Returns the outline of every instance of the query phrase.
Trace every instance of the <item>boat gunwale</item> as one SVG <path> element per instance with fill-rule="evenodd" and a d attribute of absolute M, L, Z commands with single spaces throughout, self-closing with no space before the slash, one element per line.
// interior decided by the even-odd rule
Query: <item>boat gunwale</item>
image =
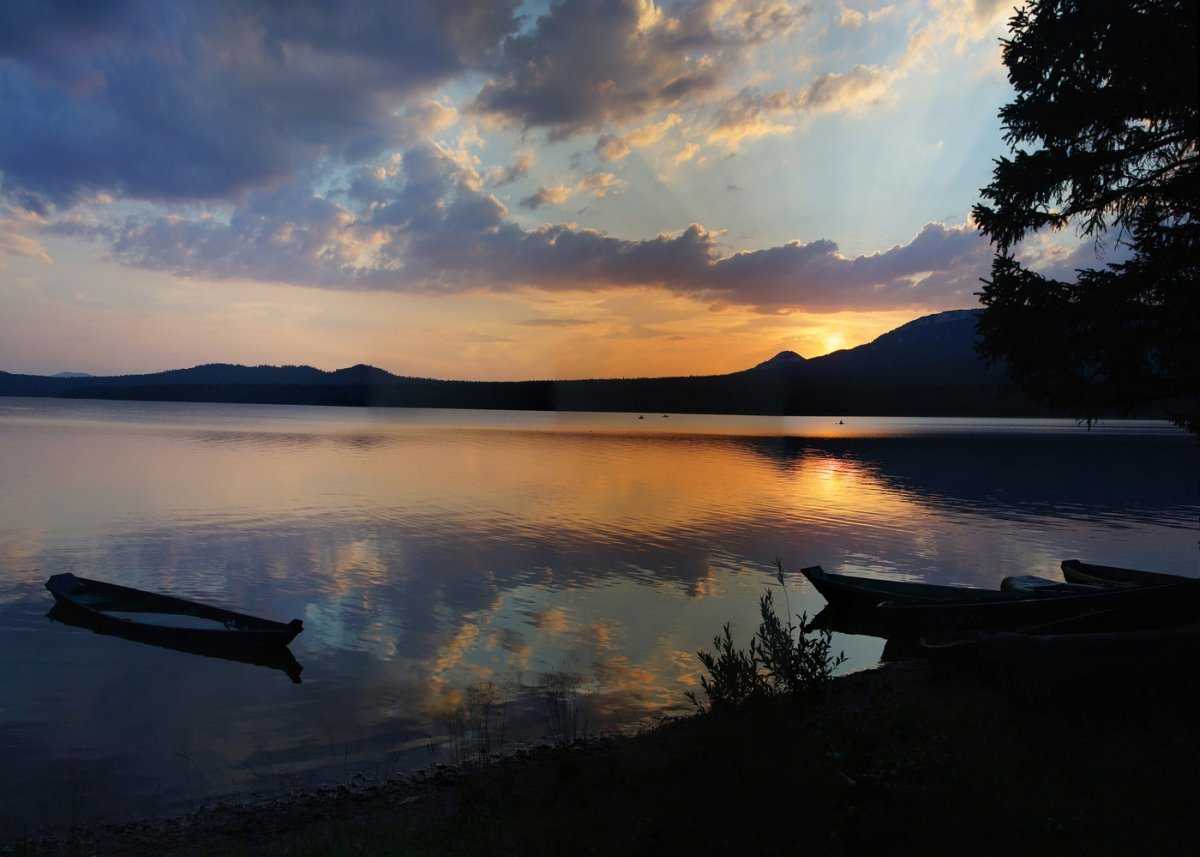
<path fill-rule="evenodd" d="M 1007 603 L 1028 598 L 1027 593 L 988 589 L 977 587 L 858 577 L 827 572 L 819 565 L 802 568 L 800 572 L 831 604 L 837 604 L 839 599 L 844 602 L 846 595 L 878 599 L 871 606 L 893 601 L 921 606 L 931 606 L 949 603 Z M 1042 598 L 1074 593 L 1048 592 L 1036 597 Z M 827 587 L 835 597 L 826 592 Z"/>
<path fill-rule="evenodd" d="M 63 603 L 90 616 L 97 623 L 114 627 L 139 627 L 165 636 L 233 645 L 288 645 L 303 629 L 303 623 L 297 619 L 284 623 L 186 599 L 147 591 L 65 573 L 51 576 L 44 584 L 58 603 Z M 109 611 L 81 601 L 75 587 L 78 583 L 100 594 L 110 594 L 115 598 L 107 607 L 124 612 L 189 616 L 221 622 L 225 628 L 188 628 L 135 620 L 111 615 Z"/>
<path fill-rule="evenodd" d="M 1109 589 L 1118 589 L 1122 590 L 1157 585 L 1163 585 L 1181 582 L 1197 582 L 1195 578 L 1161 572 L 1152 572 L 1129 568 L 1091 563 L 1076 559 L 1068 559 L 1061 563 L 1062 572 L 1069 581 L 1073 578 L 1077 581 L 1087 580 Z"/>

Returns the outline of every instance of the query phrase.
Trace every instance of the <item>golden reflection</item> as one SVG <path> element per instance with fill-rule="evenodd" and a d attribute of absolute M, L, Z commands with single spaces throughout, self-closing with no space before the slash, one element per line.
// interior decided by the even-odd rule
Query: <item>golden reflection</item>
<path fill-rule="evenodd" d="M 563 634 L 570 628 L 570 622 L 567 613 L 563 608 L 550 608 L 530 614 L 531 623 L 536 629 L 552 634 Z"/>
<path fill-rule="evenodd" d="M 687 581 L 687 593 L 689 597 L 701 599 L 715 596 L 719 594 L 718 579 L 715 569 L 710 566 L 706 566 L 702 577 Z"/>
<path fill-rule="evenodd" d="M 361 429 L 348 433 L 343 422 L 314 434 L 302 456 L 270 432 L 242 433 L 231 443 L 199 441 L 177 431 L 86 431 L 89 444 L 102 446 L 104 455 L 70 455 L 55 445 L 37 444 L 26 450 L 49 489 L 11 505 L 10 525 L 36 526 L 54 514 L 75 485 L 106 484 L 115 493 L 111 505 L 127 515 L 172 510 L 175 525 L 251 528 L 304 527 L 332 515 L 418 528 L 427 522 L 440 527 L 502 528 L 517 536 L 555 533 L 566 539 L 579 534 L 632 538 L 667 538 L 678 531 L 764 516 L 833 517 L 844 510 L 861 517 L 868 496 L 871 517 L 906 516 L 917 507 L 900 493 L 881 489 L 874 473 L 860 462 L 811 451 L 779 456 L 776 442 L 690 435 L 621 436 L 610 432 L 612 420 L 630 415 L 606 415 L 605 431 L 460 431 L 385 421 L 378 429 L 379 443 L 360 449 Z M 343 554 L 318 561 L 339 579 L 351 574 L 381 581 L 395 573 L 395 558 L 384 561 L 366 539 L 337 547 Z M 70 511 L 103 527 L 109 507 L 90 506 Z M 840 431 L 833 418 L 806 428 L 813 436 Z M 149 476 L 130 486 L 130 468 Z M 681 428 L 689 418 L 702 427 L 704 418 L 675 417 Z"/>
<path fill-rule="evenodd" d="M 846 573 L 931 577 L 942 582 L 991 586 L 1015 570 L 1051 574 L 1061 558 L 1083 552 L 1125 563 L 1189 572 L 1179 558 L 1193 555 L 1194 485 L 1177 490 L 1140 474 L 1168 472 L 1180 456 L 1160 449 L 1156 467 L 1133 467 L 1063 444 L 1048 449 L 1000 444 L 986 474 L 977 471 L 978 445 L 900 441 L 816 442 L 816 434 L 867 431 L 833 417 L 791 420 L 660 416 L 642 434 L 631 434 L 637 415 L 475 414 L 213 407 L 201 411 L 211 423 L 201 433 L 183 422 L 94 425 L 49 420 L 7 437 L 0 475 L 0 549 L 5 581 L 20 598 L 41 597 L 45 566 L 89 565 L 118 582 L 200 596 L 267 615 L 300 615 L 307 625 L 295 648 L 306 668 L 306 705 L 282 706 L 290 736 L 303 733 L 313 708 L 353 721 L 353 728 L 408 747 L 440 704 L 462 704 L 464 689 L 484 681 L 532 695 L 545 676 L 564 671 L 583 676 L 578 686 L 604 724 L 633 723 L 648 713 L 685 709 L 683 690 L 697 685 L 696 653 L 727 620 L 743 646 L 758 623 L 757 602 L 776 553 L 791 567 L 813 561 Z M 791 609 L 813 615 L 822 602 L 801 583 L 791 589 Z M 283 742 L 273 706 L 269 724 L 243 741 Z M 879 654 L 859 640 L 839 641 L 863 667 Z M 102 664 L 81 677 L 102 684 L 121 664 Z M 753 436 L 802 425 L 807 438 Z M 1108 497 L 1115 481 L 1142 493 Z"/>
<path fill-rule="evenodd" d="M 470 649 L 475 645 L 480 633 L 479 625 L 466 620 L 442 648 L 433 660 L 430 679 L 430 684 L 436 696 L 447 683 L 447 674 L 460 665 Z"/>
<path fill-rule="evenodd" d="M 669 653 L 670 661 L 675 668 L 674 681 L 681 686 L 690 687 L 695 687 L 699 685 L 700 670 L 697 657 L 695 652 L 676 649 Z"/>

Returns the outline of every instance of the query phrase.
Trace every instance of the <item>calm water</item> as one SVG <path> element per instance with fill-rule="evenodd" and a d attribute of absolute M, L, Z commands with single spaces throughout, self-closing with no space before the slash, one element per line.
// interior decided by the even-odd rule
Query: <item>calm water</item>
<path fill-rule="evenodd" d="M 472 686 L 491 680 L 511 697 L 508 734 L 530 740 L 545 734 L 535 690 L 556 672 L 581 675 L 580 706 L 591 728 L 620 727 L 686 709 L 683 693 L 696 682 L 695 653 L 727 619 L 745 640 L 776 555 L 792 568 L 816 562 L 833 571 L 994 587 L 1008 573 L 1056 575 L 1059 560 L 1074 557 L 1197 576 L 1200 444 L 1161 423 L 1119 423 L 1088 431 L 1064 421 L 777 418 L 386 410 L 0 399 L 0 758 L 0 834 L 34 825 L 171 810 L 233 791 L 274 789 L 365 772 L 374 775 L 446 759 L 442 712 Z M 306 625 L 291 649 L 303 667 L 302 685 L 276 670 L 157 649 L 50 621 L 46 577 L 67 571 L 144 588 L 168 591 Z M 875 664 L 883 641 L 839 635 L 851 670 Z M 798 578 L 791 587 L 792 605 L 813 614 L 824 601 Z"/>

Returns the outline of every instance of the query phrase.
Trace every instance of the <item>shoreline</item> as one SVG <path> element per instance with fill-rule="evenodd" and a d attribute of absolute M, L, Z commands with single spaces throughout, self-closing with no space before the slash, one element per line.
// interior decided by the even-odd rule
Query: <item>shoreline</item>
<path fill-rule="evenodd" d="M 360 776 L 345 783 L 256 800 L 226 801 L 184 815 L 81 828 L 0 845 L 3 857 L 91 854 L 140 855 L 300 855 L 427 853 L 725 853 L 734 849 L 781 854 L 801 847 L 818 854 L 895 853 L 1024 853 L 1054 850 L 1101 854 L 1190 852 L 1189 844 L 1172 837 L 1189 815 L 1200 744 L 1191 731 L 1192 702 L 1164 670 L 1073 684 L 1059 675 L 1031 678 L 978 663 L 967 666 L 901 660 L 837 678 L 818 700 L 777 702 L 735 716 L 709 714 L 668 720 L 634 735 L 607 735 L 568 744 L 525 748 L 482 764 L 440 765 L 373 783 Z M 984 843 L 969 839 L 987 829 Z"/>

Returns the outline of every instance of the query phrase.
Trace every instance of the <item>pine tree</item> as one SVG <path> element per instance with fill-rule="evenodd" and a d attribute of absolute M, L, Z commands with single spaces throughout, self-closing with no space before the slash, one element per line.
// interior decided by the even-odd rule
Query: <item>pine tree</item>
<path fill-rule="evenodd" d="M 1163 410 L 1192 431 L 1200 431 L 1200 77 L 1198 0 L 1033 0 L 1014 14 L 1002 53 L 1016 97 L 999 112 L 1012 157 L 1000 157 L 973 217 L 997 249 L 991 274 L 982 291 L 981 352 L 989 360 L 1002 360 L 1030 394 L 1073 409 L 1078 416 L 1090 419 L 1109 413 Z M 1123 243 L 1132 256 L 1126 261 L 1079 272 L 1075 284 L 1056 281 L 1024 268 L 1010 252 L 1023 238 L 1041 229 L 1073 228 L 1097 242 Z"/>

